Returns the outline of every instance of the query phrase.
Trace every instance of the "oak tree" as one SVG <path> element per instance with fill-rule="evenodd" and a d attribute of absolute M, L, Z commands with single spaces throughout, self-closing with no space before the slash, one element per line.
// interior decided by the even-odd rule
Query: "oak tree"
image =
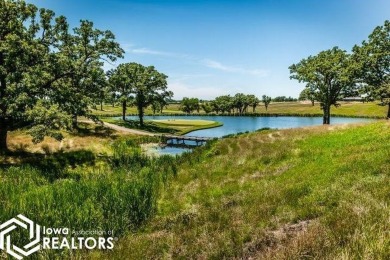
<path fill-rule="evenodd" d="M 266 110 L 267 112 L 268 107 L 272 100 L 272 98 L 268 96 L 264 95 L 262 97 L 262 101 L 264 104 Z"/>
<path fill-rule="evenodd" d="M 254 113 L 257 106 L 259 105 L 260 101 L 255 95 L 247 95 L 248 103 L 249 101 L 249 106 L 253 107 L 252 108 L 252 112 Z"/>
<path fill-rule="evenodd" d="M 164 74 L 159 72 L 152 66 L 147 66 L 147 67 L 137 63 L 125 63 L 120 65 L 115 69 L 108 71 L 109 81 L 113 91 L 119 93 L 121 104 L 122 102 L 122 119 L 125 120 L 127 103 L 130 102 L 137 107 L 138 115 L 141 127 L 143 127 L 144 123 L 143 119 L 144 115 L 144 110 L 154 102 L 159 100 L 163 97 L 169 96 L 171 92 L 167 91 L 167 76 Z"/>
<path fill-rule="evenodd" d="M 350 56 L 343 50 L 335 47 L 329 50 L 322 51 L 315 56 L 310 56 L 296 64 L 294 64 L 289 67 L 291 76 L 290 78 L 306 83 L 306 87 L 313 88 L 316 94 L 316 98 L 320 103 L 323 113 L 323 124 L 330 124 L 330 111 L 332 105 L 338 106 L 338 98 L 344 93 L 355 87 L 355 68 Z"/>
<path fill-rule="evenodd" d="M 199 103 L 199 99 L 197 98 L 192 98 L 184 97 L 181 102 L 180 105 L 181 110 L 186 113 L 189 114 L 196 110 L 199 110 L 200 106 Z"/>
<path fill-rule="evenodd" d="M 58 104 L 53 104 L 50 100 L 53 93 L 52 84 L 61 77 L 52 75 L 60 71 L 61 57 L 58 53 L 58 46 L 62 46 L 61 36 L 66 34 L 68 26 L 65 17 L 55 17 L 54 12 L 46 9 L 39 9 L 34 5 L 28 4 L 23 1 L 10 1 L 0 1 L 0 153 L 7 153 L 7 136 L 9 130 L 31 123 L 35 127 L 31 132 L 34 136 L 34 141 L 42 141 L 44 134 L 60 139 L 61 135 L 58 131 L 61 127 L 68 127 L 68 121 L 59 113 L 48 113 L 42 114 L 33 112 L 43 110 L 54 111 Z M 46 124 L 48 117 L 56 124 Z M 31 115 L 35 115 L 32 121 Z"/>
<path fill-rule="evenodd" d="M 106 75 L 102 68 L 105 62 L 115 62 L 118 58 L 123 57 L 124 52 L 116 41 L 112 32 L 108 30 L 104 31 L 95 28 L 92 22 L 81 19 L 80 26 L 73 29 L 73 33 L 68 32 L 66 36 L 66 41 L 60 46 L 59 51 L 63 60 L 62 73 L 64 76 L 54 85 L 58 88 L 56 97 L 61 109 L 67 111 L 72 117 L 72 124 L 73 128 L 77 128 L 77 116 L 85 116 L 94 119 L 89 110 L 90 106 L 103 91 L 106 86 Z"/>
<path fill-rule="evenodd" d="M 302 101 L 305 100 L 310 100 L 312 105 L 313 106 L 314 106 L 316 98 L 316 95 L 314 87 L 311 87 L 310 84 L 306 86 L 301 92 L 298 99 Z"/>
<path fill-rule="evenodd" d="M 362 46 L 354 46 L 353 51 L 353 56 L 354 60 L 359 66 L 359 80 L 365 84 L 365 89 L 368 94 L 372 94 L 375 98 L 379 98 L 383 104 L 387 104 L 388 106 L 387 118 L 390 118 L 390 21 L 386 20 L 383 25 L 375 28 L 373 32 L 369 35 L 367 40 L 362 42 Z"/>

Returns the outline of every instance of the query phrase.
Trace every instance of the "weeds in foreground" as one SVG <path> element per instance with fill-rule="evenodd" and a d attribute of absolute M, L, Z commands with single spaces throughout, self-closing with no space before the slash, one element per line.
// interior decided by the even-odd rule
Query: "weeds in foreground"
<path fill-rule="evenodd" d="M 123 138 L 114 142 L 112 148 L 114 156 L 106 158 L 98 163 L 94 154 L 87 151 L 79 151 L 68 153 L 58 153 L 47 156 L 28 165 L 5 167 L 0 170 L 0 199 L 1 205 L 0 220 L 8 220 L 19 214 L 23 214 L 43 226 L 52 227 L 66 227 L 72 230 L 99 230 L 106 231 L 113 230 L 116 237 L 138 229 L 157 212 L 157 201 L 162 188 L 166 185 L 169 179 L 175 177 L 177 173 L 176 158 L 169 156 L 150 158 L 141 154 L 139 145 L 151 138 L 127 139 Z M 20 244 L 25 242 L 25 234 L 18 232 L 13 232 L 13 243 Z"/>

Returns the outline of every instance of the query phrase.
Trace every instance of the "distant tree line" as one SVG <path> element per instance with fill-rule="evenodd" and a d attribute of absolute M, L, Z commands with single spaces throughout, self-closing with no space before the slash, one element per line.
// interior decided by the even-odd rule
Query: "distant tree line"
<path fill-rule="evenodd" d="M 254 95 L 247 95 L 242 93 L 238 93 L 233 96 L 227 95 L 218 96 L 214 100 L 208 101 L 202 101 L 197 98 L 190 98 L 186 97 L 181 101 L 180 105 L 180 109 L 184 112 L 190 114 L 194 112 L 200 113 L 202 109 L 206 113 L 217 113 L 215 114 L 223 113 L 241 115 L 248 113 L 248 111 L 255 112 L 257 107 L 262 103 L 267 111 L 268 106 L 271 101 L 271 98 L 265 95 L 263 95 L 261 100 Z"/>
<path fill-rule="evenodd" d="M 387 118 L 390 118 L 390 21 L 385 21 L 383 26 L 378 26 L 374 30 L 361 45 L 354 45 L 351 54 L 337 47 L 323 51 L 314 56 L 310 56 L 296 64 L 290 66 L 291 79 L 295 79 L 306 84 L 306 89 L 300 94 L 300 99 L 310 99 L 313 105 L 315 100 L 320 102 L 320 106 L 323 111 L 323 124 L 330 124 L 331 106 L 339 106 L 338 100 L 344 97 L 349 97 L 363 94 L 367 100 L 377 98 L 381 99 L 381 105 L 388 105 Z"/>
<path fill-rule="evenodd" d="M 272 98 L 273 103 L 274 102 L 295 102 L 299 100 L 296 98 L 294 98 L 290 96 L 289 97 L 283 96 L 278 96 L 274 98 Z"/>

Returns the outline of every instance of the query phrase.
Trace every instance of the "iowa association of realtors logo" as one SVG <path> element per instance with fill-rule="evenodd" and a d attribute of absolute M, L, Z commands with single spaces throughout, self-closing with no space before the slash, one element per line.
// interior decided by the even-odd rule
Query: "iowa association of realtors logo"
<path fill-rule="evenodd" d="M 69 228 L 49 228 L 35 224 L 32 220 L 20 214 L 18 216 L 0 224 L 0 253 L 2 251 L 20 260 L 42 249 L 60 250 L 65 249 L 73 250 L 86 249 L 90 250 L 95 249 L 113 249 L 114 245 L 113 231 L 102 231 L 98 230 L 90 231 L 73 231 L 71 232 Z M 18 228 L 26 230 L 22 233 L 28 233 L 28 240 L 27 244 L 22 246 L 14 244 L 12 238 L 13 231 Z M 90 237 L 84 237 L 79 235 L 90 235 Z"/>
<path fill-rule="evenodd" d="M 13 218 L 0 225 L 0 250 L 3 250 L 10 255 L 18 259 L 23 259 L 23 257 L 28 256 L 36 252 L 41 249 L 40 240 L 40 229 L 41 229 L 40 225 L 36 224 L 32 221 L 24 216 L 20 214 L 15 218 Z M 29 231 L 29 238 L 31 242 L 25 245 L 21 248 L 13 244 L 12 243 L 11 231 L 17 228 L 18 226 L 25 229 Z"/>

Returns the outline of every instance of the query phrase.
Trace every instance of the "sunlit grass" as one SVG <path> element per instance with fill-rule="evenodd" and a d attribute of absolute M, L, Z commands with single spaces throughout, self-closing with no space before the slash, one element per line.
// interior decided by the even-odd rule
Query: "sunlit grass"
<path fill-rule="evenodd" d="M 331 115 L 355 116 L 380 117 L 385 118 L 387 111 L 387 106 L 382 106 L 379 101 L 365 103 L 359 102 L 347 102 L 339 101 L 340 107 L 331 107 Z M 278 103 L 271 103 L 268 108 L 268 111 L 265 111 L 265 108 L 260 106 L 255 112 L 262 113 L 268 113 L 270 114 L 275 113 L 298 114 L 322 114 L 319 103 L 315 103 L 314 107 L 310 103 L 292 102 L 282 102 Z"/>
<path fill-rule="evenodd" d="M 95 124 L 79 123 L 79 131 L 69 132 L 62 131 L 64 138 L 60 142 L 50 137 L 45 137 L 43 142 L 35 144 L 32 141 L 32 137 L 28 135 L 27 130 L 22 129 L 17 131 L 10 131 L 7 139 L 9 148 L 12 154 L 8 156 L 0 156 L 0 163 L 20 163 L 28 159 L 37 155 L 48 155 L 60 152 L 69 152 L 81 150 L 85 150 L 90 151 L 98 155 L 106 155 L 111 153 L 110 144 L 117 138 L 123 135 L 123 134 Z"/>
<path fill-rule="evenodd" d="M 217 142 L 204 152 L 182 164 L 176 178 L 159 201 L 158 216 L 143 229 L 121 240 L 112 253 L 99 257 L 115 259 L 166 258 L 195 259 L 200 258 L 209 259 L 236 258 L 295 259 L 304 258 L 327 259 L 388 259 L 390 250 L 389 217 L 390 185 L 390 125 L 387 121 L 359 126 L 315 127 L 277 131 L 268 130 L 225 139 Z"/>
<path fill-rule="evenodd" d="M 87 140 L 91 142 L 104 141 L 101 145 L 106 152 L 104 156 L 96 150 L 71 147 L 67 150 L 41 151 L 39 156 L 26 161 L 24 165 L 7 166 L 0 168 L 0 219 L 7 219 L 22 213 L 47 226 L 67 226 L 79 229 L 113 229 L 120 238 L 112 252 L 73 252 L 75 257 L 97 259 L 159 259 L 163 258 L 198 259 L 244 258 L 285 259 L 311 258 L 318 259 L 388 259 L 390 250 L 390 212 L 388 206 L 390 202 L 390 123 L 385 120 L 376 123 L 356 125 L 322 126 L 283 130 L 262 130 L 258 132 L 232 136 L 222 140 L 209 142 L 205 146 L 179 158 L 169 157 L 149 158 L 142 154 L 138 145 L 147 142 L 159 142 L 157 137 L 118 136 L 115 140 L 90 130 L 71 137 L 100 138 Z M 13 133 L 15 138 L 24 139 L 23 133 Z M 59 255 L 53 251 L 46 258 L 55 258 Z M 84 143 L 84 148 L 92 147 L 97 144 Z"/>

